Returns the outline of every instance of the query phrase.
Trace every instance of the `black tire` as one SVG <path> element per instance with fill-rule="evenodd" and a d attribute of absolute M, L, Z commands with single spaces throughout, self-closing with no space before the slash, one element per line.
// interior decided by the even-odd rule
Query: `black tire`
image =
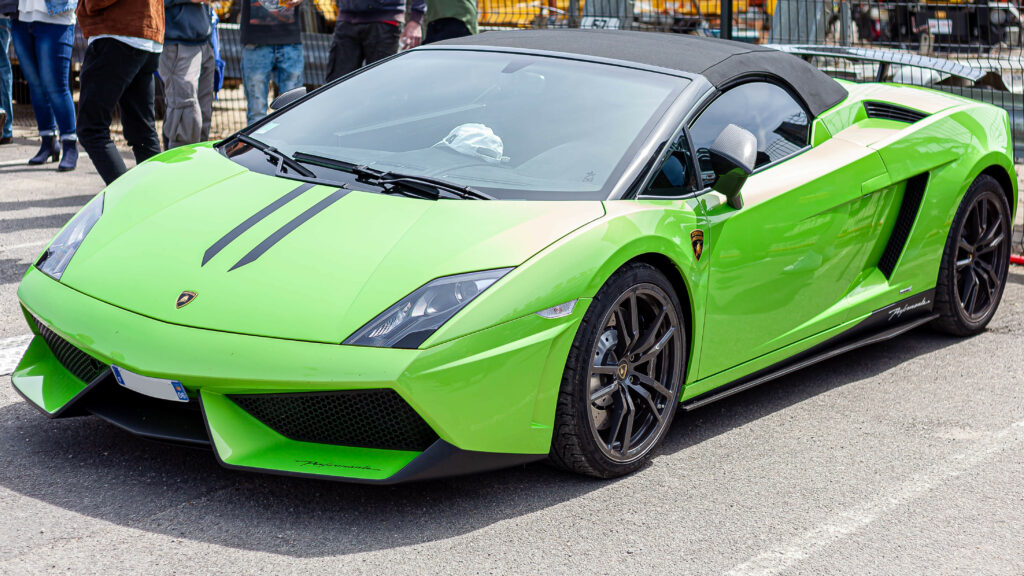
<path fill-rule="evenodd" d="M 577 473 L 605 478 L 618 477 L 632 472 L 643 466 L 665 435 L 678 408 L 688 350 L 681 306 L 672 284 L 659 270 L 647 264 L 633 263 L 625 266 L 612 275 L 593 300 L 577 332 L 567 360 L 558 398 L 554 432 L 549 458 L 557 466 Z M 636 322 L 631 311 L 636 311 Z"/>
<path fill-rule="evenodd" d="M 943 254 L 937 283 L 934 310 L 940 315 L 932 324 L 936 330 L 959 336 L 969 336 L 983 331 L 997 310 L 1007 280 L 1012 230 L 1006 196 L 998 181 L 987 175 L 981 175 L 971 184 L 954 218 Z"/>

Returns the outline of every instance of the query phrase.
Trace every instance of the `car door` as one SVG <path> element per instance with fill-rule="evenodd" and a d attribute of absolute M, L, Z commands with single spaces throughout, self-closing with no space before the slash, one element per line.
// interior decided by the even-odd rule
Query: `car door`
<path fill-rule="evenodd" d="M 738 211 L 715 192 L 704 195 L 709 228 L 704 249 L 711 263 L 699 378 L 710 376 L 752 360 L 833 327 L 845 320 L 840 303 L 863 278 L 878 232 L 875 223 L 883 207 L 865 183 L 886 173 L 876 152 L 843 139 L 831 139 L 809 148 L 811 119 L 803 106 L 783 87 L 762 80 L 737 85 L 718 96 L 689 127 L 706 183 L 715 177 L 706 161 L 707 149 L 724 127 L 733 123 L 755 134 L 758 144 L 756 168 L 741 190 L 745 205 Z"/>

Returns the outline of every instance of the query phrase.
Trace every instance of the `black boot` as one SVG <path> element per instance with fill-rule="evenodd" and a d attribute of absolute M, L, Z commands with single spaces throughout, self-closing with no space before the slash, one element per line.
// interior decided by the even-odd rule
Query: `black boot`
<path fill-rule="evenodd" d="M 28 161 L 28 165 L 40 165 L 45 163 L 49 157 L 53 161 L 59 160 L 60 154 L 60 148 L 55 135 L 42 136 L 42 144 L 38 153 Z"/>
<path fill-rule="evenodd" d="M 61 159 L 57 170 L 61 172 L 75 170 L 79 155 L 77 147 L 77 140 L 63 139 L 61 143 L 63 151 Z"/>

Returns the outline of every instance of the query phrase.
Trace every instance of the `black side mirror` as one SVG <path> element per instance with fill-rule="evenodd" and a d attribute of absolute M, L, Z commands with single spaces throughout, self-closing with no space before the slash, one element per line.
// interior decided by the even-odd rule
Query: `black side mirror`
<path fill-rule="evenodd" d="M 296 101 L 306 95 L 307 91 L 304 86 L 301 86 L 288 91 L 274 99 L 270 106 L 271 109 L 278 110 Z"/>
<path fill-rule="evenodd" d="M 757 141 L 755 136 L 748 131 L 734 124 L 730 124 L 721 132 L 709 148 L 709 152 L 712 168 L 717 178 L 713 189 L 725 195 L 730 206 L 740 210 L 744 204 L 740 191 L 749 175 L 754 171 L 757 155 Z"/>

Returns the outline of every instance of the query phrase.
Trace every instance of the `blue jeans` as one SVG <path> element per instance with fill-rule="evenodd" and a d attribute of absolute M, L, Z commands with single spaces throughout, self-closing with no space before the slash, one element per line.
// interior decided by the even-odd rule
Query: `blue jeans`
<path fill-rule="evenodd" d="M 75 25 L 66 26 L 46 23 L 14 21 L 13 26 L 13 38 L 15 49 L 21 69 L 29 86 L 33 109 L 40 134 L 44 136 L 54 135 L 58 129 L 63 139 L 76 139 L 76 123 L 75 108 L 68 82 Z"/>
<path fill-rule="evenodd" d="M 302 85 L 304 65 L 304 53 L 302 44 L 254 45 L 248 44 L 243 47 L 242 58 L 242 70 L 243 82 L 247 103 L 247 123 L 251 124 L 265 116 L 268 108 L 269 83 L 272 75 L 279 94 L 289 91 Z"/>
<path fill-rule="evenodd" d="M 12 70 L 8 55 L 11 33 L 11 19 L 0 19 L 0 108 L 7 112 L 5 125 L 0 126 L 0 138 L 12 137 L 13 116 L 12 95 Z"/>

